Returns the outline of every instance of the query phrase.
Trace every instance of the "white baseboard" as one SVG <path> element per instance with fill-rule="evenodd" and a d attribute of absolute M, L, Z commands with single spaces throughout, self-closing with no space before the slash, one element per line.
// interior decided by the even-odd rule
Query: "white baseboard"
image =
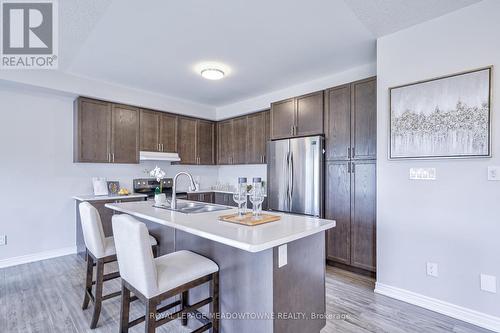
<path fill-rule="evenodd" d="M 375 293 L 390 297 L 411 304 L 463 321 L 495 332 L 500 332 L 500 318 L 486 314 L 470 309 L 429 297 L 403 289 L 376 282 Z"/>
<path fill-rule="evenodd" d="M 71 254 L 75 254 L 77 250 L 75 245 L 68 247 L 46 251 L 27 255 L 21 256 L 0 260 L 0 268 L 4 268 L 18 265 L 38 261 L 57 257 Z"/>

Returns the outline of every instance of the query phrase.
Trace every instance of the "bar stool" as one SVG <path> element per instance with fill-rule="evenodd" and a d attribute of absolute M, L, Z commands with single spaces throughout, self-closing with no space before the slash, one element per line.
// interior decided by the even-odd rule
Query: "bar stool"
<path fill-rule="evenodd" d="M 129 328 L 145 321 L 145 333 L 154 333 L 156 328 L 175 319 L 181 318 L 182 325 L 187 325 L 187 315 L 194 312 L 204 325 L 193 332 L 203 332 L 212 328 L 212 332 L 219 333 L 219 269 L 217 264 L 210 259 L 189 251 L 177 251 L 154 259 L 148 241 L 148 232 L 145 224 L 138 221 L 132 217 L 124 214 L 113 216 L 112 224 L 116 245 L 118 263 L 122 279 L 122 300 L 119 332 L 127 333 Z M 188 298 L 190 289 L 203 284 L 210 282 L 210 296 L 190 306 Z M 129 322 L 130 297 L 131 292 L 146 305 L 145 315 Z M 180 295 L 182 299 L 157 309 L 161 302 L 176 295 Z M 209 304 L 212 319 L 200 313 L 197 309 Z M 180 305 L 180 311 L 173 313 L 163 313 L 166 311 Z"/>
<path fill-rule="evenodd" d="M 116 261 L 116 251 L 113 237 L 105 237 L 100 216 L 96 208 L 87 202 L 82 202 L 79 206 L 83 235 L 87 251 L 86 256 L 87 266 L 84 298 L 82 308 L 84 310 L 88 308 L 90 299 L 94 304 L 94 309 L 90 327 L 92 329 L 96 328 L 99 318 L 101 309 L 102 301 L 118 296 L 120 296 L 121 292 L 114 292 L 103 296 L 103 282 L 111 280 L 120 277 L 120 272 L 115 272 L 104 275 L 104 264 Z M 152 247 L 156 257 L 158 249 L 158 245 L 157 241 L 153 236 L 148 237 L 149 246 Z M 93 269 L 96 265 L 96 280 L 93 282 Z M 95 285 L 95 294 L 92 294 L 92 286 Z"/>

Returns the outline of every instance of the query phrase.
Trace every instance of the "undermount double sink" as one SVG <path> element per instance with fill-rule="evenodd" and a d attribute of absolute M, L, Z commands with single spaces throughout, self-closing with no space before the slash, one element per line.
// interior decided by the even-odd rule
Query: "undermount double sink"
<path fill-rule="evenodd" d="M 155 207 L 170 210 L 187 214 L 191 214 L 204 213 L 218 211 L 232 209 L 228 207 L 204 203 L 196 202 L 179 202 L 178 200 L 176 209 L 172 209 L 169 202 L 164 205 L 159 206 L 154 204 Z"/>

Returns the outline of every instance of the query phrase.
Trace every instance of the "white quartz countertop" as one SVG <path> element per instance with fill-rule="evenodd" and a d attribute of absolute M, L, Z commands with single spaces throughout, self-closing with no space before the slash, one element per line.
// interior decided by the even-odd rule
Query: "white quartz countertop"
<path fill-rule="evenodd" d="M 81 195 L 73 196 L 74 201 L 75 200 L 82 201 L 99 201 L 114 200 L 118 200 L 130 198 L 145 198 L 148 196 L 144 194 L 130 194 L 128 195 L 106 195 L 102 196 L 88 195 Z"/>
<path fill-rule="evenodd" d="M 287 214 L 272 212 L 272 214 L 280 215 L 282 220 L 256 226 L 247 226 L 219 221 L 218 216 L 237 212 L 236 208 L 213 212 L 189 214 L 153 207 L 153 201 L 142 201 L 138 202 L 110 203 L 105 205 L 107 208 L 170 227 L 204 238 L 230 246 L 251 252 L 259 252 L 321 232 L 331 228 L 335 227 L 335 221 L 316 218 L 307 216 Z M 186 200 L 177 200 L 181 202 Z"/>

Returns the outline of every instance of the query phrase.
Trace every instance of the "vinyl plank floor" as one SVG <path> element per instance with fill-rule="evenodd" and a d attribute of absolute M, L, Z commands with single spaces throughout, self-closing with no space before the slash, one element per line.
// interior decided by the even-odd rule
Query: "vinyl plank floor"
<path fill-rule="evenodd" d="M 92 314 L 92 305 L 85 312 L 81 308 L 83 297 L 83 280 L 85 268 L 85 261 L 75 255 L 71 255 L 7 268 L 0 270 L 0 332 L 4 333 L 91 333 L 117 333 L 120 307 L 120 297 L 104 301 L 98 326 L 95 330 L 90 330 L 89 325 Z M 406 333 L 420 333 L 424 332 L 441 333 L 447 332 L 458 333 L 493 333 L 457 320 L 383 296 L 374 294 L 374 280 L 366 277 L 360 276 L 331 267 L 327 267 L 326 288 L 326 303 L 327 313 L 330 317 L 321 333 L 371 333 L 375 332 Z M 181 326 L 178 320 L 158 328 L 157 332 L 180 333 L 190 332 L 200 325 L 190 319 L 188 327 Z M 144 305 L 137 301 L 131 304 L 131 319 L 144 314 Z M 120 289 L 120 281 L 116 280 L 105 282 L 104 293 L 109 293 Z M 130 330 L 131 333 L 144 331 L 144 325 L 140 324 Z M 106 264 L 106 273 L 116 270 L 117 264 Z"/>
<path fill-rule="evenodd" d="M 327 324 L 321 333 L 346 332 L 355 332 L 364 333 L 368 332 L 409 333 L 420 333 L 424 332 L 441 333 L 449 332 L 460 333 L 492 333 L 492 332 L 449 317 L 384 296 L 373 293 L 376 281 L 371 278 L 344 271 L 327 265 L 326 286 L 326 302 L 327 314 L 334 314 L 338 316 L 333 319 L 327 319 Z"/>

